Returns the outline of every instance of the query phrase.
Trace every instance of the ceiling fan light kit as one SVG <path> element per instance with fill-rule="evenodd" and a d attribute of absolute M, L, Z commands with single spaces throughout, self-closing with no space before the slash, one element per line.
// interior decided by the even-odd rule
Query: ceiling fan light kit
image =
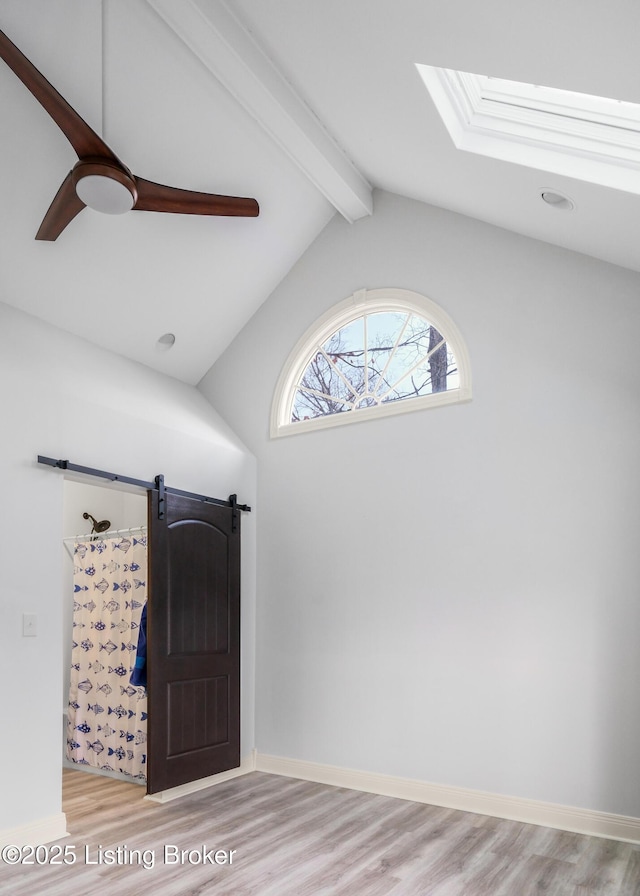
<path fill-rule="evenodd" d="M 128 173 L 107 161 L 86 159 L 78 161 L 72 171 L 72 178 L 76 194 L 85 205 L 97 211 L 108 214 L 122 214 L 134 208 L 138 198 L 138 194 L 135 181 Z"/>
<path fill-rule="evenodd" d="M 54 241 L 71 221 L 87 206 L 106 214 L 121 214 L 133 210 L 212 216 L 230 216 L 255 217 L 260 213 L 256 199 L 196 192 L 163 185 L 134 176 L 102 140 L 9 39 L 4 33 L 0 30 L 0 56 L 49 114 L 68 140 L 78 155 L 78 162 L 64 180 L 48 210 L 36 235 L 37 240 Z"/>

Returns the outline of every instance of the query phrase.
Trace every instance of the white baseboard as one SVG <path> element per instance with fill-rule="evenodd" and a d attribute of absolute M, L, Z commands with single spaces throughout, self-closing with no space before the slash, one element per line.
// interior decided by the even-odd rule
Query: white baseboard
<path fill-rule="evenodd" d="M 583 834 L 640 844 L 640 818 L 631 817 L 454 787 L 444 786 L 421 781 L 380 774 L 369 773 L 301 760 L 295 760 L 253 752 L 242 760 L 238 768 L 144 797 L 153 802 L 164 803 L 254 771 L 258 771 L 423 803 Z M 0 847 L 7 845 L 26 846 L 50 843 L 67 837 L 65 813 L 59 814 L 24 825 L 0 831 Z"/>
<path fill-rule="evenodd" d="M 25 846 L 34 846 L 54 842 L 69 836 L 66 830 L 66 816 L 63 812 L 59 814 L 42 819 L 15 828 L 0 830 L 0 847 L 8 845 Z"/>
<path fill-rule="evenodd" d="M 640 818 L 630 817 L 494 794 L 380 774 L 369 773 L 306 761 L 283 758 L 257 753 L 255 769 L 259 771 L 424 803 L 583 834 L 636 843 L 640 843 Z"/>
<path fill-rule="evenodd" d="M 256 752 L 254 748 L 249 756 L 243 758 L 239 767 L 211 776 L 197 780 L 146 796 L 145 800 L 161 803 L 166 803 L 184 796 L 216 785 L 256 770 Z"/>

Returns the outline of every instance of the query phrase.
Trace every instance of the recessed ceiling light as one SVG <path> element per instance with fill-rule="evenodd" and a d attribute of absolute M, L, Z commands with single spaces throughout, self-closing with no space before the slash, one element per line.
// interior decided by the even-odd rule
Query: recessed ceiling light
<path fill-rule="evenodd" d="M 573 201 L 566 196 L 556 191 L 544 190 L 540 194 L 543 201 L 550 206 L 558 210 L 566 211 L 573 210 L 575 206 Z"/>
<path fill-rule="evenodd" d="M 157 340 L 156 346 L 158 350 L 163 351 L 167 351 L 172 348 L 175 342 L 176 338 L 173 333 L 166 333 Z"/>

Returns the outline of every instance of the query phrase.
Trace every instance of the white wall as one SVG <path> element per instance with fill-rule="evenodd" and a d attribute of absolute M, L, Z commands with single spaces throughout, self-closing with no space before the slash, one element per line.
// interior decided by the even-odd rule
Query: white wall
<path fill-rule="evenodd" d="M 335 217 L 199 386 L 258 458 L 259 491 L 257 748 L 262 753 L 640 817 L 640 694 L 639 516 L 640 370 L 636 357 L 640 322 L 640 276 L 461 216 L 379 192 L 374 215 L 351 226 Z M 268 422 L 275 381 L 293 344 L 321 313 L 359 288 L 388 286 L 417 290 L 439 303 L 458 324 L 470 351 L 475 393 L 471 403 L 269 441 Z"/>
<path fill-rule="evenodd" d="M 0 521 L 0 655 L 2 659 L 1 696 L 4 723 L 0 749 L 0 830 L 32 824 L 60 813 L 61 785 L 60 722 L 63 652 L 62 600 L 63 474 L 36 462 L 37 454 L 68 459 L 79 464 L 150 481 L 161 472 L 170 486 L 223 497 L 237 491 L 240 502 L 255 503 L 255 460 L 197 390 L 103 350 L 0 304 L 0 401 L 2 434 L 0 444 L 4 483 Z M 255 525 L 252 513 L 243 516 L 242 755 L 247 755 L 254 745 L 254 682 Z M 38 637 L 22 638 L 22 613 L 37 613 Z"/>
<path fill-rule="evenodd" d="M 92 529 L 92 521 L 83 519 L 83 513 L 88 512 L 99 521 L 107 519 L 111 522 L 109 531 L 147 525 L 147 496 L 143 489 L 135 492 L 131 489 L 123 490 L 113 483 L 97 478 L 94 485 L 79 481 L 65 480 L 63 488 L 63 532 L 65 537 L 90 534 Z"/>

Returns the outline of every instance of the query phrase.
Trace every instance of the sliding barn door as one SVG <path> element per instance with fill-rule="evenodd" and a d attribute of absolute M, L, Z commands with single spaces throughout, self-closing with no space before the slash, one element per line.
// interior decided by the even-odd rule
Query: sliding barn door
<path fill-rule="evenodd" d="M 150 548 L 148 618 L 148 710 L 149 714 L 148 793 L 153 793 L 233 768 L 240 765 L 240 521 L 237 513 L 237 531 L 232 531 L 232 509 L 165 493 L 165 519 L 158 519 L 158 492 L 151 493 L 149 526 Z"/>

